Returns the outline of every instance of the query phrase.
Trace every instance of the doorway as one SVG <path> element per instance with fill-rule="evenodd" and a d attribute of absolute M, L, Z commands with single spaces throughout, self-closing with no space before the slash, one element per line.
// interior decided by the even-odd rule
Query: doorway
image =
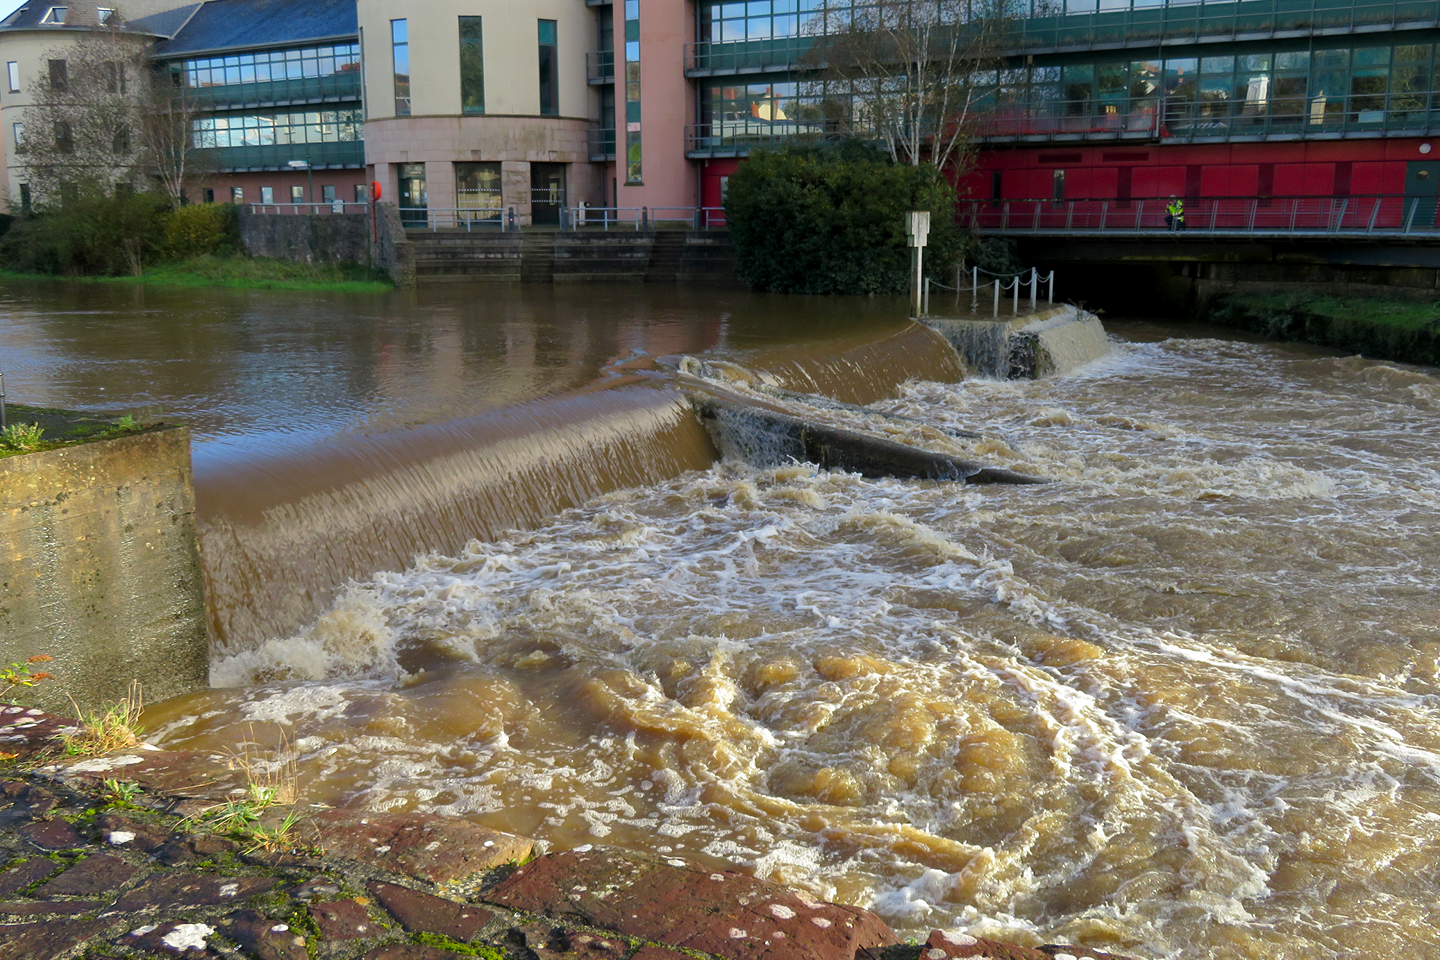
<path fill-rule="evenodd" d="M 428 221 L 427 213 L 428 197 L 424 163 L 399 164 L 399 202 L 401 221 L 407 226 L 425 226 Z"/>
<path fill-rule="evenodd" d="M 1440 160 L 1430 161 L 1414 161 L 1407 164 L 1405 191 L 1406 199 L 1406 215 L 1412 227 L 1434 228 L 1436 224 L 1437 205 L 1440 205 Z"/>
<path fill-rule="evenodd" d="M 566 165 L 557 163 L 531 163 L 531 213 L 532 223 L 539 225 L 558 225 L 560 221 L 560 212 L 566 205 Z"/>

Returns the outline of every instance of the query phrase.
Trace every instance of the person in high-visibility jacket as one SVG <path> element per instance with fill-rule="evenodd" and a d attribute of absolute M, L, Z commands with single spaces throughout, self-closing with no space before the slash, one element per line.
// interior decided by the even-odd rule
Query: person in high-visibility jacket
<path fill-rule="evenodd" d="M 1167 212 L 1166 221 L 1171 230 L 1184 230 L 1184 208 L 1182 200 L 1172 195 L 1166 208 Z"/>

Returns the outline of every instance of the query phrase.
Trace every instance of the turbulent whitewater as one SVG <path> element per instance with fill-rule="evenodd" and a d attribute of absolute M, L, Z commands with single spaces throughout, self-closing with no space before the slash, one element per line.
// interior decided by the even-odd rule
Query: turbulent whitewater
<path fill-rule="evenodd" d="M 1433 591 L 1440 548 L 1440 383 L 1431 372 L 1282 346 L 1160 338 L 1137 328 L 1111 355 L 1070 375 L 1035 382 L 911 382 L 876 408 L 925 421 L 884 420 L 893 436 L 1056 481 L 1044 486 L 1001 487 L 861 478 L 796 464 L 760 471 L 729 463 L 595 499 L 538 525 L 352 582 L 330 609 L 302 630 L 232 651 L 213 666 L 218 689 L 152 710 L 149 723 L 167 747 L 220 748 L 246 738 L 295 751 L 307 800 L 380 809 L 434 809 L 565 846 L 601 842 L 748 865 L 759 874 L 877 910 L 904 933 L 945 926 L 1028 942 L 1068 941 L 1159 957 L 1327 957 L 1440 952 L 1434 865 L 1440 856 L 1440 621 Z"/>

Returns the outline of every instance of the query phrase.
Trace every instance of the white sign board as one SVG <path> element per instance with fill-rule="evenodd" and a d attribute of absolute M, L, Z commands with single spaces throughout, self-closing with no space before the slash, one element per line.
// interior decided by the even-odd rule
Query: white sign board
<path fill-rule="evenodd" d="M 914 247 L 926 247 L 928 235 L 930 227 L 930 211 L 909 211 L 907 215 L 907 227 L 909 246 Z"/>

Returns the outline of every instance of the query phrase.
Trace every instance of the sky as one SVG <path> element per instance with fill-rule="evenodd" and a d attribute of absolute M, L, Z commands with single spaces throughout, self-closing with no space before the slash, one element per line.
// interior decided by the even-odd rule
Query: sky
<path fill-rule="evenodd" d="M 7 17 L 21 6 L 23 6 L 26 0 L 0 0 L 0 21 Z"/>

